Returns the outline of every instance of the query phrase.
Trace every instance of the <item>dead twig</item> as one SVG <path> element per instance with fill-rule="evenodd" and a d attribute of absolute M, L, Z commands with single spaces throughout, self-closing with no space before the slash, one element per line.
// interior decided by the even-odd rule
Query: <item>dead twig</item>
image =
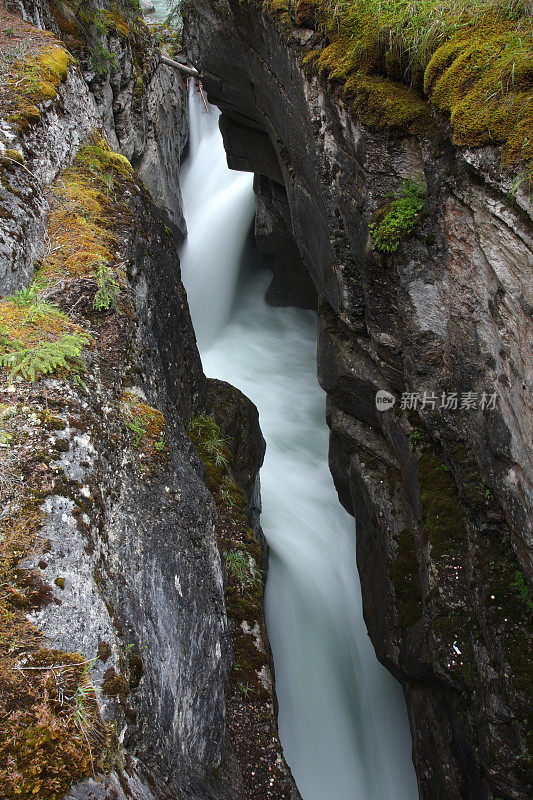
<path fill-rule="evenodd" d="M 201 97 L 205 107 L 206 112 L 209 113 L 209 108 L 204 95 L 202 86 L 201 81 L 197 81 L 198 90 L 199 90 Z"/>

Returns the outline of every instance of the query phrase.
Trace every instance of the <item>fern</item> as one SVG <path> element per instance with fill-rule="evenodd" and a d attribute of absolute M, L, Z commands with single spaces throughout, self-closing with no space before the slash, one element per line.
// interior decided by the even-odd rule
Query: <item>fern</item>
<path fill-rule="evenodd" d="M 36 295 L 36 291 L 35 287 L 28 287 L 17 291 L 12 295 L 6 298 L 8 300 L 14 303 L 19 306 L 25 307 L 30 305 L 34 303 Z"/>
<path fill-rule="evenodd" d="M 29 287 L 18 291 L 12 295 L 7 297 L 6 300 L 21 308 L 28 308 L 28 313 L 23 323 L 31 322 L 36 318 L 42 318 L 46 316 L 53 316 L 57 318 L 66 320 L 67 316 L 54 305 L 45 301 L 40 300 L 37 294 L 35 287 Z"/>
<path fill-rule="evenodd" d="M 10 384 L 18 374 L 24 379 L 33 381 L 42 375 L 50 374 L 60 369 L 70 372 L 74 368 L 81 370 L 83 366 L 79 359 L 83 348 L 90 342 L 90 335 L 84 332 L 73 334 L 65 334 L 59 339 L 53 342 L 40 341 L 34 347 L 28 347 L 18 340 L 9 340 L 10 351 L 0 355 L 0 366 L 11 369 L 9 377 Z"/>
<path fill-rule="evenodd" d="M 411 233 L 425 205 L 426 190 L 424 185 L 410 179 L 405 179 L 399 194 L 393 198 L 386 208 L 386 212 L 380 222 L 372 224 L 369 227 L 374 244 L 377 249 L 387 254 L 395 253 L 398 249 L 401 241 Z"/>
<path fill-rule="evenodd" d="M 115 279 L 113 271 L 108 264 L 102 261 L 97 264 L 97 271 L 96 278 L 98 287 L 93 304 L 93 308 L 98 311 L 108 310 L 116 304 L 120 291 L 120 285 Z"/>

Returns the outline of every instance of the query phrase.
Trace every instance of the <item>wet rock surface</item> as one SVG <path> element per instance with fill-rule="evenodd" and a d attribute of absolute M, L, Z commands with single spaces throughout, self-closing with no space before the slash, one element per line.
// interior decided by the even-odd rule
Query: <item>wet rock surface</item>
<path fill-rule="evenodd" d="M 342 504 L 357 518 L 358 565 L 362 583 L 365 619 L 379 659 L 402 681 L 409 711 L 421 798 L 526 799 L 531 789 L 530 651 L 531 611 L 531 459 L 532 361 L 522 344 L 531 338 L 531 200 L 523 186 L 511 200 L 514 175 L 501 170 L 497 149 L 469 150 L 452 147 L 445 119 L 435 116 L 434 137 L 390 137 L 361 125 L 334 97 L 334 88 L 307 76 L 300 62 L 306 46 L 285 33 L 256 4 L 192 2 L 186 22 L 187 49 L 203 75 L 210 100 L 222 109 L 221 126 L 230 166 L 255 172 L 259 211 L 257 231 L 260 246 L 289 248 L 291 235 L 319 295 L 318 372 L 328 396 L 327 419 L 331 429 L 330 464 Z M 413 230 L 394 252 L 379 252 L 370 225 L 378 226 L 402 192 L 415 183 L 424 203 Z M 393 393 L 397 402 L 392 410 L 376 410 L 375 395 L 379 389 Z M 286 204 L 278 220 L 265 200 L 274 185 Z M 290 298 L 294 273 L 288 267 L 286 287 Z M 274 282 L 284 283 L 281 268 Z"/>

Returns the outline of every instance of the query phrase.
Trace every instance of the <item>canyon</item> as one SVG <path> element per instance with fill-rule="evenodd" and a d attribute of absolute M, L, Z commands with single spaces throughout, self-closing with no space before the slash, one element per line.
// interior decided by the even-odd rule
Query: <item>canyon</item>
<path fill-rule="evenodd" d="M 26 57 L 55 48 L 73 53 L 58 72 L 53 92 L 15 110 L 1 105 L 0 293 L 17 319 L 11 298 L 33 282 L 69 319 L 67 330 L 93 337 L 81 371 L 26 381 L 2 374 L 0 410 L 9 445 L 9 479 L 2 487 L 1 523 L 15 531 L 20 523 L 36 537 L 17 557 L 20 571 L 8 578 L 13 606 L 45 639 L 8 643 L 2 675 L 17 656 L 23 669 L 90 663 L 94 761 L 51 746 L 54 780 L 32 761 L 31 743 L 3 754 L 27 780 L 26 791 L 70 800 L 299 797 L 278 738 L 272 661 L 262 609 L 268 550 L 259 522 L 259 473 L 265 449 L 254 405 L 232 386 L 206 380 L 176 256 L 187 234 L 180 189 L 180 167 L 190 145 L 186 76 L 161 61 L 160 49 L 198 69 L 206 98 L 221 110 L 220 127 L 230 169 L 254 173 L 255 242 L 273 271 L 266 297 L 271 306 L 318 310 L 317 378 L 326 394 L 330 468 L 340 502 L 354 518 L 364 620 L 378 659 L 401 684 L 407 706 L 419 795 L 422 800 L 524 800 L 531 795 L 531 760 L 532 384 L 532 199 L 518 169 L 501 165 L 499 148 L 454 145 L 447 115 L 432 109 L 430 126 L 418 132 L 371 124 L 348 108 L 334 81 L 309 69 L 307 55 L 325 46 L 321 32 L 286 3 L 192 0 L 182 4 L 183 40 L 160 30 L 160 41 L 138 19 L 132 3 L 94 2 L 88 18 L 73 12 L 74 3 L 23 0 L 4 4 L 33 47 Z M 120 286 L 118 303 L 95 313 L 97 259 L 81 274 L 54 255 L 66 251 L 61 226 L 72 225 L 74 247 L 87 223 L 103 237 Z M 372 232 L 408 188 L 419 203 L 415 227 L 394 252 L 380 251 Z M 252 571 L 249 605 L 226 562 L 228 552 L 245 554 Z M 252 697 L 242 696 L 234 660 L 246 670 Z M 269 753 L 264 773 L 250 779 L 260 748 Z M 384 411 L 375 404 L 380 389 L 396 401 Z"/>

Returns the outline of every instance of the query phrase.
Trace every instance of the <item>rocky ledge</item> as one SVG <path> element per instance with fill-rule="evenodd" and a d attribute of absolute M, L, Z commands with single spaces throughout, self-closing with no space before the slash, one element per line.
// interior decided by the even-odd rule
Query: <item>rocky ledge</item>
<path fill-rule="evenodd" d="M 531 340 L 532 203 L 520 166 L 503 168 L 499 146 L 471 148 L 453 142 L 448 116 L 400 84 L 376 78 L 363 104 L 360 85 L 351 104 L 332 69 L 312 70 L 313 63 L 326 65 L 336 34 L 317 25 L 317 4 L 193 0 L 186 5 L 186 40 L 189 54 L 201 72 L 210 100 L 222 108 L 221 126 L 230 166 L 254 172 L 258 204 L 257 241 L 279 256 L 271 299 L 311 305 L 314 293 L 297 277 L 306 271 L 318 295 L 318 373 L 328 397 L 327 419 L 331 429 L 330 464 L 341 502 L 357 518 L 357 549 L 366 623 L 379 658 L 402 683 L 408 707 L 420 796 L 428 800 L 523 800 L 530 796 L 532 755 L 531 693 L 532 435 L 532 358 L 524 343 Z M 396 98 L 418 113 L 390 122 Z M 376 407 L 378 389 L 396 398 L 394 406 Z M 386 84 L 392 92 L 375 107 L 377 89 Z M 408 216 L 407 235 L 397 234 Z"/>

